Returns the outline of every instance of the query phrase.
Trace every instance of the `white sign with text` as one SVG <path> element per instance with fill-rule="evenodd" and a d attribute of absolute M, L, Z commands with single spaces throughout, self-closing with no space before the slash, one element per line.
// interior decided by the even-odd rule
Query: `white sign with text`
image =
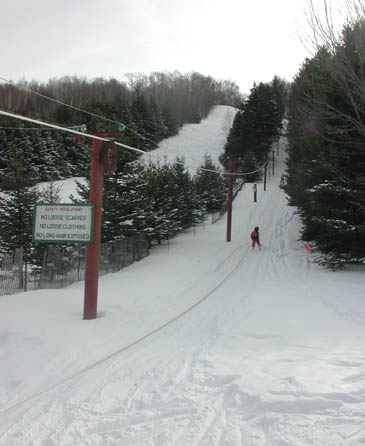
<path fill-rule="evenodd" d="M 33 242 L 70 243 L 92 243 L 94 205 L 64 204 L 42 204 L 35 204 L 33 223 Z"/>

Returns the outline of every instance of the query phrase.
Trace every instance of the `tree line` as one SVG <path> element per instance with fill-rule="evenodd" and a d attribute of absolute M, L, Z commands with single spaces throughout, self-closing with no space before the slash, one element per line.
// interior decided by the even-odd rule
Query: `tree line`
<path fill-rule="evenodd" d="M 105 175 L 103 194 L 102 242 L 105 242 L 127 237 L 142 232 L 146 235 L 150 243 L 159 243 L 163 240 L 172 237 L 182 230 L 202 223 L 206 218 L 207 214 L 219 211 L 225 202 L 227 194 L 227 182 L 225 177 L 219 173 L 218 166 L 214 165 L 209 155 L 205 156 L 200 169 L 194 174 L 190 173 L 183 158 L 177 158 L 175 162 L 151 162 L 138 160 L 134 162 L 128 162 L 129 155 L 124 155 L 124 168 L 111 175 Z M 78 182 L 78 194 L 83 202 L 88 202 L 89 182 L 85 185 Z"/>
<path fill-rule="evenodd" d="M 53 117 L 59 105 L 59 101 L 77 108 L 85 109 L 92 104 L 111 104 L 117 100 L 130 107 L 136 97 L 143 96 L 147 102 L 155 102 L 160 109 L 168 113 L 169 108 L 179 126 L 188 121 L 193 116 L 205 117 L 212 105 L 216 104 L 236 106 L 242 97 L 239 88 L 235 82 L 228 80 L 219 80 L 194 72 L 183 74 L 177 71 L 171 72 L 154 72 L 148 75 L 141 73 L 130 73 L 126 75 L 128 80 L 124 82 L 113 78 L 107 80 L 102 78 L 88 79 L 84 77 L 67 76 L 57 79 L 52 79 L 45 83 L 23 80 L 16 83 L 5 83 L 0 85 L 0 107 L 16 113 L 22 113 L 45 119 L 49 119 Z M 55 99 L 55 101 L 47 100 L 45 96 Z"/>
<path fill-rule="evenodd" d="M 288 195 L 290 204 L 297 207 L 303 222 L 302 239 L 313 243 L 322 254 L 322 262 L 334 268 L 351 263 L 365 263 L 365 257 L 365 76 L 365 9 L 363 1 L 355 0 L 350 3 L 350 15 L 342 30 L 338 34 L 328 21 L 318 28 L 320 20 L 315 10 L 311 9 L 311 18 L 315 55 L 304 62 L 292 85 L 289 101 L 288 154 L 286 181 L 284 189 Z"/>
<path fill-rule="evenodd" d="M 137 74 L 128 74 L 129 84 L 112 79 L 108 80 L 98 79 L 90 80 L 74 77 L 66 77 L 43 84 L 23 81 L 16 84 L 0 84 L 0 107 L 12 112 L 53 122 L 63 126 L 85 125 L 89 132 L 114 130 L 118 129 L 118 123 L 126 124 L 125 135 L 117 138 L 117 141 L 148 151 L 155 149 L 160 141 L 176 134 L 185 123 L 198 123 L 207 116 L 213 105 L 235 105 L 240 102 L 241 96 L 237 85 L 230 81 L 217 81 L 210 77 L 194 72 L 183 75 L 178 72 L 157 72 L 149 75 Z M 71 136 L 62 132 L 46 130 L 8 118 L 0 117 L 0 173 L 5 173 L 8 165 L 17 153 L 27 167 L 33 168 L 37 181 L 46 181 L 86 175 L 89 165 L 89 157 L 80 143 Z M 54 101 L 44 98 L 52 97 Z M 86 110 L 87 114 L 78 109 Z"/>

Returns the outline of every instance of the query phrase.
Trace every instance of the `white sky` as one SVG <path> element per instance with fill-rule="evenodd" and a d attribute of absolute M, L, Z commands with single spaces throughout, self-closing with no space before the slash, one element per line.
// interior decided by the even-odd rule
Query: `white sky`
<path fill-rule="evenodd" d="M 1 77 L 15 81 L 23 77 L 27 80 L 46 81 L 50 78 L 68 75 L 124 79 L 124 74 L 129 72 L 178 71 L 184 73 L 195 71 L 220 79 L 231 79 L 239 85 L 243 93 L 247 93 L 255 81 L 270 81 L 276 74 L 290 81 L 308 54 L 299 39 L 297 34 L 305 35 L 305 11 L 309 0 L 104 0 L 33 0 L 1 0 L 2 21 L 0 31 Z M 332 0 L 332 4 L 343 5 L 345 0 Z M 322 5 L 323 0 L 314 0 L 316 4 Z"/>

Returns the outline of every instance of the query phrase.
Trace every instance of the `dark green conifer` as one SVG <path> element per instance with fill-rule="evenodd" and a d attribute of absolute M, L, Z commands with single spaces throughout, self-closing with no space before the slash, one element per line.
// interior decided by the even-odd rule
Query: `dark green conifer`
<path fill-rule="evenodd" d="M 1 249 L 7 252 L 12 252 L 17 248 L 23 248 L 24 258 L 28 260 L 31 252 L 33 209 L 38 197 L 38 193 L 36 187 L 36 175 L 29 165 L 25 164 L 23 156 L 20 151 L 15 151 L 7 161 L 6 172 L 1 178 L 0 183 L 0 192 L 2 196 L 2 204 L 0 207 L 0 243 Z"/>

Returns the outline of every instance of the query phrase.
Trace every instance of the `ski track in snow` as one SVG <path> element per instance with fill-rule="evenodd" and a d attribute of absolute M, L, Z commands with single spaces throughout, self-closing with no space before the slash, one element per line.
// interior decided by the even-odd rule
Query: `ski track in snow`
<path fill-rule="evenodd" d="M 299 223 L 293 209 L 286 206 L 286 198 L 277 185 L 284 168 L 284 140 L 281 147 L 275 176 L 270 179 L 265 193 L 259 184 L 258 204 L 252 203 L 252 187 L 248 183 L 233 203 L 232 243 L 212 243 L 209 231 L 225 236 L 225 220 L 197 231 L 196 238 L 189 232 L 172 242 L 169 251 L 158 252 L 154 261 L 163 263 L 166 256 L 181 265 L 181 277 L 176 277 L 175 288 L 161 289 L 161 293 L 170 293 L 171 306 L 158 317 L 158 310 L 164 303 L 163 297 L 148 293 L 142 301 L 138 295 L 131 297 L 131 307 L 125 306 L 120 323 L 125 329 L 112 325 L 115 332 L 105 332 L 104 337 L 85 344 L 80 343 L 55 357 L 29 389 L 25 383 L 14 383 L 15 399 L 1 398 L 8 403 L 19 400 L 105 356 L 172 319 L 217 287 L 213 293 L 185 315 L 136 345 L 42 395 L 1 414 L 0 444 L 12 446 L 100 445 L 145 446 L 276 446 L 341 445 L 352 446 L 365 444 L 365 319 L 364 306 L 345 292 L 350 282 L 343 273 L 335 274 L 326 272 L 312 264 L 307 265 L 305 251 L 297 240 Z M 174 250 L 179 250 L 179 240 L 200 244 L 201 249 L 186 259 L 192 264 L 190 276 L 184 277 L 183 258 L 174 259 Z M 114 281 L 120 288 L 133 272 L 133 267 L 117 275 L 106 276 L 101 282 L 101 288 Z M 262 251 L 252 250 L 249 238 L 250 230 L 256 225 L 260 226 Z M 360 296 L 364 282 L 353 281 L 354 297 Z M 80 351 L 82 344 L 90 350 Z M 144 261 L 134 268 L 143 268 Z"/>

